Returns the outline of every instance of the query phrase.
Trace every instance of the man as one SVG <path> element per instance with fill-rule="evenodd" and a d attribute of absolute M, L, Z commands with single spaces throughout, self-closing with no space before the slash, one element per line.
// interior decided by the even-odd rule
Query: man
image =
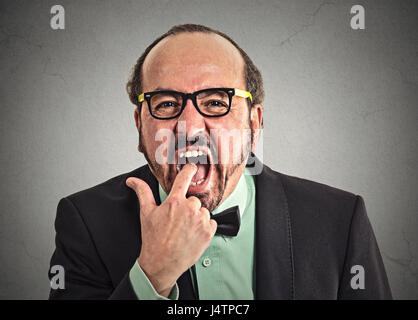
<path fill-rule="evenodd" d="M 391 299 L 391 294 L 381 257 L 361 197 L 328 186 L 278 173 L 252 158 L 262 125 L 263 110 L 261 106 L 264 96 L 261 75 L 245 52 L 225 34 L 199 25 L 183 25 L 174 27 L 151 44 L 137 62 L 127 88 L 131 101 L 137 105 L 134 115 L 140 139 L 138 150 L 144 154 L 148 165 L 89 189 L 62 199 L 58 206 L 56 222 L 56 247 L 50 266 L 61 265 L 65 271 L 65 289 L 52 289 L 49 298 L 173 299 Z M 256 175 L 250 175 L 250 166 L 263 169 Z"/>

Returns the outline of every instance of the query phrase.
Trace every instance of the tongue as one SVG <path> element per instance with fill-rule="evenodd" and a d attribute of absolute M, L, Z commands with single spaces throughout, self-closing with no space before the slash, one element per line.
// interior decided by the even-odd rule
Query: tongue
<path fill-rule="evenodd" d="M 192 181 L 195 182 L 196 182 L 202 179 L 206 178 L 208 169 L 207 166 L 208 165 L 201 164 L 197 164 L 198 169 L 197 170 L 196 174 L 193 176 Z"/>

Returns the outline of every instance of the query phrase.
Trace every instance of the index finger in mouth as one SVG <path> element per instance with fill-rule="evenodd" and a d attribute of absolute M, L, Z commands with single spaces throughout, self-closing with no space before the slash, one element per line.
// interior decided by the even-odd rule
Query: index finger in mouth
<path fill-rule="evenodd" d="M 197 171 L 197 167 L 195 164 L 191 163 L 187 163 L 179 172 L 176 177 L 170 192 L 169 196 L 175 196 L 173 195 L 181 196 L 185 197 L 193 177 L 196 173 Z"/>

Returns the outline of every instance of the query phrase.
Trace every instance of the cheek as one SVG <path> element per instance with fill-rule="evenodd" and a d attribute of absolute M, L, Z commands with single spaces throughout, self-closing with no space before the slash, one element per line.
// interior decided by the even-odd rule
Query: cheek
<path fill-rule="evenodd" d="M 171 123 L 167 121 L 163 121 L 151 118 L 152 119 L 147 119 L 143 123 L 142 131 L 143 135 L 142 139 L 145 145 L 150 157 L 156 156 L 157 154 L 164 157 L 164 158 L 168 157 L 168 153 L 169 151 L 173 152 L 175 147 L 175 135 L 173 127 Z"/>
<path fill-rule="evenodd" d="M 208 119 L 206 122 L 209 129 L 224 129 L 228 130 L 245 129 L 249 127 L 249 115 L 247 110 L 237 109 L 231 109 L 228 115 L 218 118 L 212 119 Z"/>
<path fill-rule="evenodd" d="M 248 128 L 249 126 L 250 113 L 248 108 L 247 105 L 241 105 L 240 107 L 235 109 L 236 110 L 231 110 L 231 120 L 235 125 L 238 128 Z"/>
<path fill-rule="evenodd" d="M 235 112 L 233 114 L 231 109 L 231 113 L 224 117 L 214 120 L 207 121 L 207 126 L 209 129 L 213 139 L 214 139 L 217 147 L 218 158 L 219 164 L 228 166 L 240 163 L 242 160 L 242 155 L 245 150 L 245 146 L 247 145 L 251 135 L 251 132 L 249 124 L 248 112 L 241 113 Z"/>

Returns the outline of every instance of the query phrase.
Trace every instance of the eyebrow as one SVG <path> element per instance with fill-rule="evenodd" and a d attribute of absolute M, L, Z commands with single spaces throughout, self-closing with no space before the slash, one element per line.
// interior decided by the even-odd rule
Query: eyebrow
<path fill-rule="evenodd" d="M 178 91 L 171 88 L 156 87 L 154 91 Z"/>

